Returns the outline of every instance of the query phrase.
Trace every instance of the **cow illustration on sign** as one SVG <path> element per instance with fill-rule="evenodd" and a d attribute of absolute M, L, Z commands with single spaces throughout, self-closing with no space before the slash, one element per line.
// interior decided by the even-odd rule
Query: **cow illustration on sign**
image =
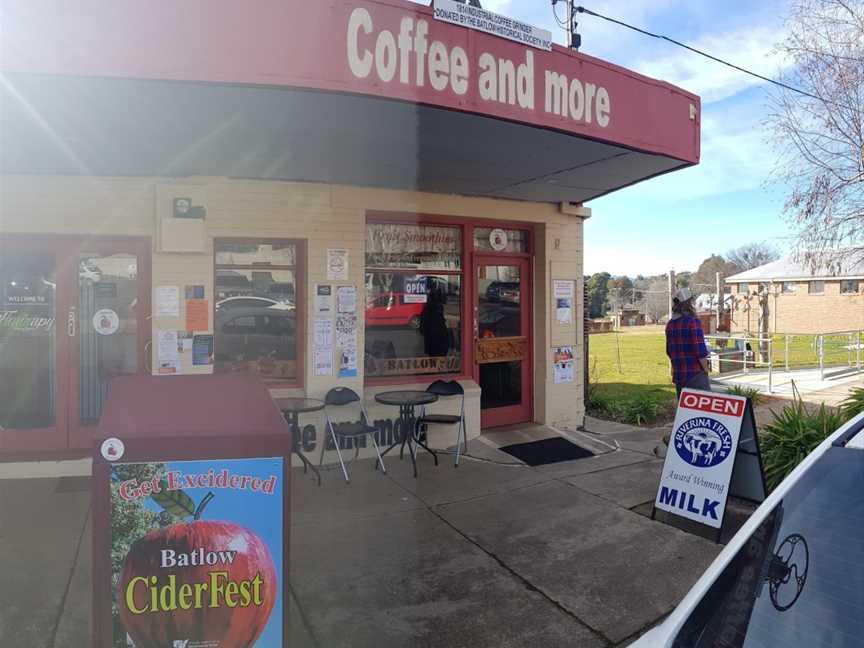
<path fill-rule="evenodd" d="M 695 467 L 711 467 L 719 464 L 729 456 L 732 444 L 731 435 L 727 428 L 715 420 L 703 417 L 698 417 L 685 421 L 675 432 L 675 447 L 678 454 L 684 461 Z"/>

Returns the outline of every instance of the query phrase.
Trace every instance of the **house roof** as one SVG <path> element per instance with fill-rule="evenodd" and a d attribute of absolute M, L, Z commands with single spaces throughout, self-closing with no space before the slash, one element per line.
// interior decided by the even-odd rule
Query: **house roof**
<path fill-rule="evenodd" d="M 780 259 L 731 276 L 724 280 L 728 283 L 741 283 L 796 280 L 853 278 L 864 278 L 864 259 L 857 262 L 849 261 L 837 261 L 837 267 L 813 269 L 805 263 L 796 260 L 791 257 L 785 257 Z"/>

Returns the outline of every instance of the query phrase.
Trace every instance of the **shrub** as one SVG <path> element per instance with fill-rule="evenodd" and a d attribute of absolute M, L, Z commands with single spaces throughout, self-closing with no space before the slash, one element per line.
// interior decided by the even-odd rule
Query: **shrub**
<path fill-rule="evenodd" d="M 752 402 L 753 406 L 758 405 L 763 400 L 762 395 L 758 388 L 741 385 L 733 385 L 726 390 L 726 393 L 747 398 Z"/>
<path fill-rule="evenodd" d="M 761 439 L 766 482 L 769 490 L 773 490 L 817 445 L 843 424 L 844 418 L 842 414 L 826 407 L 824 403 L 815 411 L 808 410 L 799 396 L 791 404 L 784 407 L 779 414 L 774 413 L 774 421 L 762 427 Z"/>
<path fill-rule="evenodd" d="M 590 414 L 620 422 L 640 426 L 650 424 L 654 422 L 671 410 L 674 404 L 670 396 L 662 391 L 652 392 L 640 392 L 625 396 L 616 396 L 605 394 L 601 391 L 595 391 L 590 394 L 587 408 Z"/>
<path fill-rule="evenodd" d="M 840 406 L 840 411 L 843 416 L 845 421 L 847 421 L 864 412 L 864 388 L 857 388 L 852 391 L 849 397 L 842 402 Z"/>

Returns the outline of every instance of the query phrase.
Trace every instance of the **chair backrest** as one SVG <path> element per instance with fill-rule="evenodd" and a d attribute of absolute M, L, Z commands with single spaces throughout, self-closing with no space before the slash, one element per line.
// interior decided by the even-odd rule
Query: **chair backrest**
<path fill-rule="evenodd" d="M 358 394 L 350 388 L 344 387 L 335 387 L 328 391 L 324 400 L 325 404 L 329 406 L 343 406 L 361 400 Z"/>
<path fill-rule="evenodd" d="M 427 387 L 426 391 L 441 396 L 449 396 L 464 395 L 464 390 L 461 384 L 455 380 L 446 381 L 438 379 Z"/>

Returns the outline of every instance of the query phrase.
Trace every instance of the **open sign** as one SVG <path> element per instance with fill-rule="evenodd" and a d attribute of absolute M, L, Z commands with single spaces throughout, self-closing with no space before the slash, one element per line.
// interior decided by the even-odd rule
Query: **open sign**
<path fill-rule="evenodd" d="M 425 277 L 405 278 L 404 293 L 404 303 L 427 303 L 427 282 Z"/>

